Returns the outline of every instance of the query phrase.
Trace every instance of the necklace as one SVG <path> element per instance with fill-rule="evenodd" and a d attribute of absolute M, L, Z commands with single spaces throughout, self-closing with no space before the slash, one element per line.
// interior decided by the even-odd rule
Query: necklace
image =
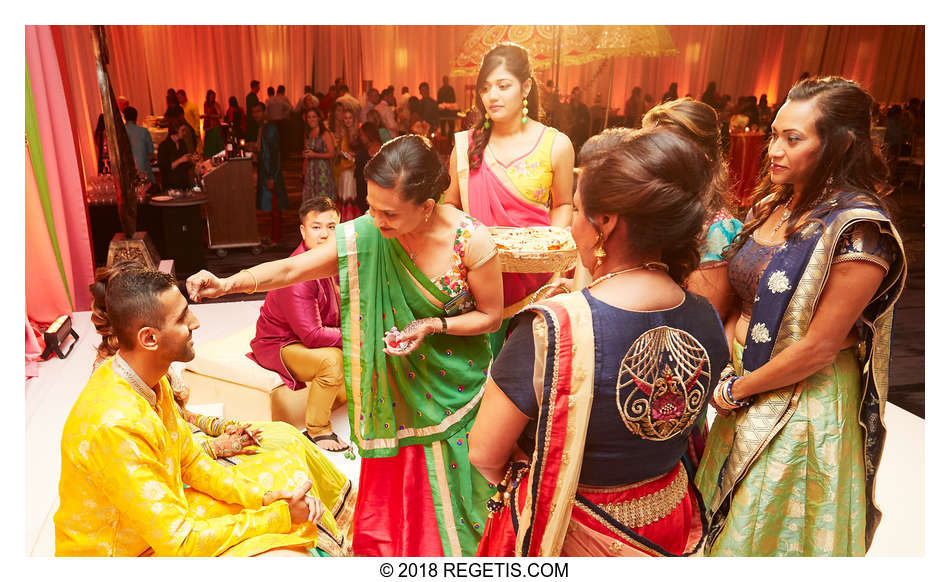
<path fill-rule="evenodd" d="M 791 212 L 789 206 L 791 200 L 788 200 L 784 206 L 784 210 L 779 222 L 774 229 L 769 239 L 770 241 L 773 240 L 780 229 L 791 216 Z"/>
<path fill-rule="evenodd" d="M 592 288 L 598 284 L 609 279 L 621 274 L 643 269 L 652 270 L 659 270 L 668 271 L 668 266 L 661 262 L 652 261 L 637 266 L 609 273 L 597 278 L 587 286 L 588 289 Z"/>

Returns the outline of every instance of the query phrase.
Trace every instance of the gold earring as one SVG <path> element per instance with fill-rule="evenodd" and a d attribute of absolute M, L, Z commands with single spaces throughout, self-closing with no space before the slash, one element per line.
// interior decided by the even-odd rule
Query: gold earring
<path fill-rule="evenodd" d="M 490 128 L 491 124 L 491 119 L 490 114 L 487 110 L 485 113 L 485 120 L 483 126 L 486 130 Z"/>
<path fill-rule="evenodd" d="M 604 248 L 603 234 L 602 233 L 598 235 L 598 245 L 593 254 L 596 259 L 596 263 L 595 268 L 599 268 L 602 264 L 607 255 L 607 254 Z"/>
<path fill-rule="evenodd" d="M 527 124 L 528 119 L 527 114 L 528 116 L 528 103 L 526 97 L 523 100 L 522 118 L 521 119 L 522 124 Z"/>

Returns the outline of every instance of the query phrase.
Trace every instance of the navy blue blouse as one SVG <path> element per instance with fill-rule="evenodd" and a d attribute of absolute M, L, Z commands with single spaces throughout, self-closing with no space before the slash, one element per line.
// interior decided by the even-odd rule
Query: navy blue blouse
<path fill-rule="evenodd" d="M 716 312 L 705 298 L 688 292 L 680 305 L 671 309 L 651 312 L 630 311 L 611 306 L 595 298 L 585 289 L 583 293 L 591 308 L 595 348 L 594 393 L 580 482 L 592 486 L 613 486 L 633 483 L 667 473 L 675 467 L 686 450 L 689 433 L 704 412 L 710 395 L 729 356 L 723 328 Z M 534 343 L 531 324 L 534 314 L 524 312 L 513 319 L 509 337 L 490 371 L 491 378 L 517 407 L 531 419 L 517 442 L 529 456 L 533 450 L 539 406 L 533 386 Z"/>

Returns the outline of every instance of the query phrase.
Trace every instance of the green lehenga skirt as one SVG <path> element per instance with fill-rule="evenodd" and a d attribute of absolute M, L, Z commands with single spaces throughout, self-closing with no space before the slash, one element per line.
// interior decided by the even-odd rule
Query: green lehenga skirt
<path fill-rule="evenodd" d="M 834 363 L 806 379 L 796 411 L 785 427 L 772 440 L 737 487 L 722 531 L 707 555 L 728 556 L 862 556 L 866 554 L 865 541 L 866 513 L 863 433 L 858 421 L 861 392 L 861 377 L 855 347 L 839 351 Z M 714 496 L 719 472 L 732 447 L 735 416 L 716 416 L 695 481 L 706 502 Z M 741 370 L 742 346 L 735 342 L 734 367 Z"/>

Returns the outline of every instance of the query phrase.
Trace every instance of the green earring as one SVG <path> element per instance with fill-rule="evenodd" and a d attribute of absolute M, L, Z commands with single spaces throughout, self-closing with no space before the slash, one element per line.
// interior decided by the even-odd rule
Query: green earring
<path fill-rule="evenodd" d="M 485 120 L 483 126 L 485 130 L 489 129 L 491 125 L 491 120 L 489 112 L 485 112 Z"/>
<path fill-rule="evenodd" d="M 521 120 L 522 124 L 527 124 L 528 119 L 527 114 L 528 116 L 528 109 L 527 107 L 528 103 L 526 98 L 524 98 L 523 101 L 522 117 Z"/>

